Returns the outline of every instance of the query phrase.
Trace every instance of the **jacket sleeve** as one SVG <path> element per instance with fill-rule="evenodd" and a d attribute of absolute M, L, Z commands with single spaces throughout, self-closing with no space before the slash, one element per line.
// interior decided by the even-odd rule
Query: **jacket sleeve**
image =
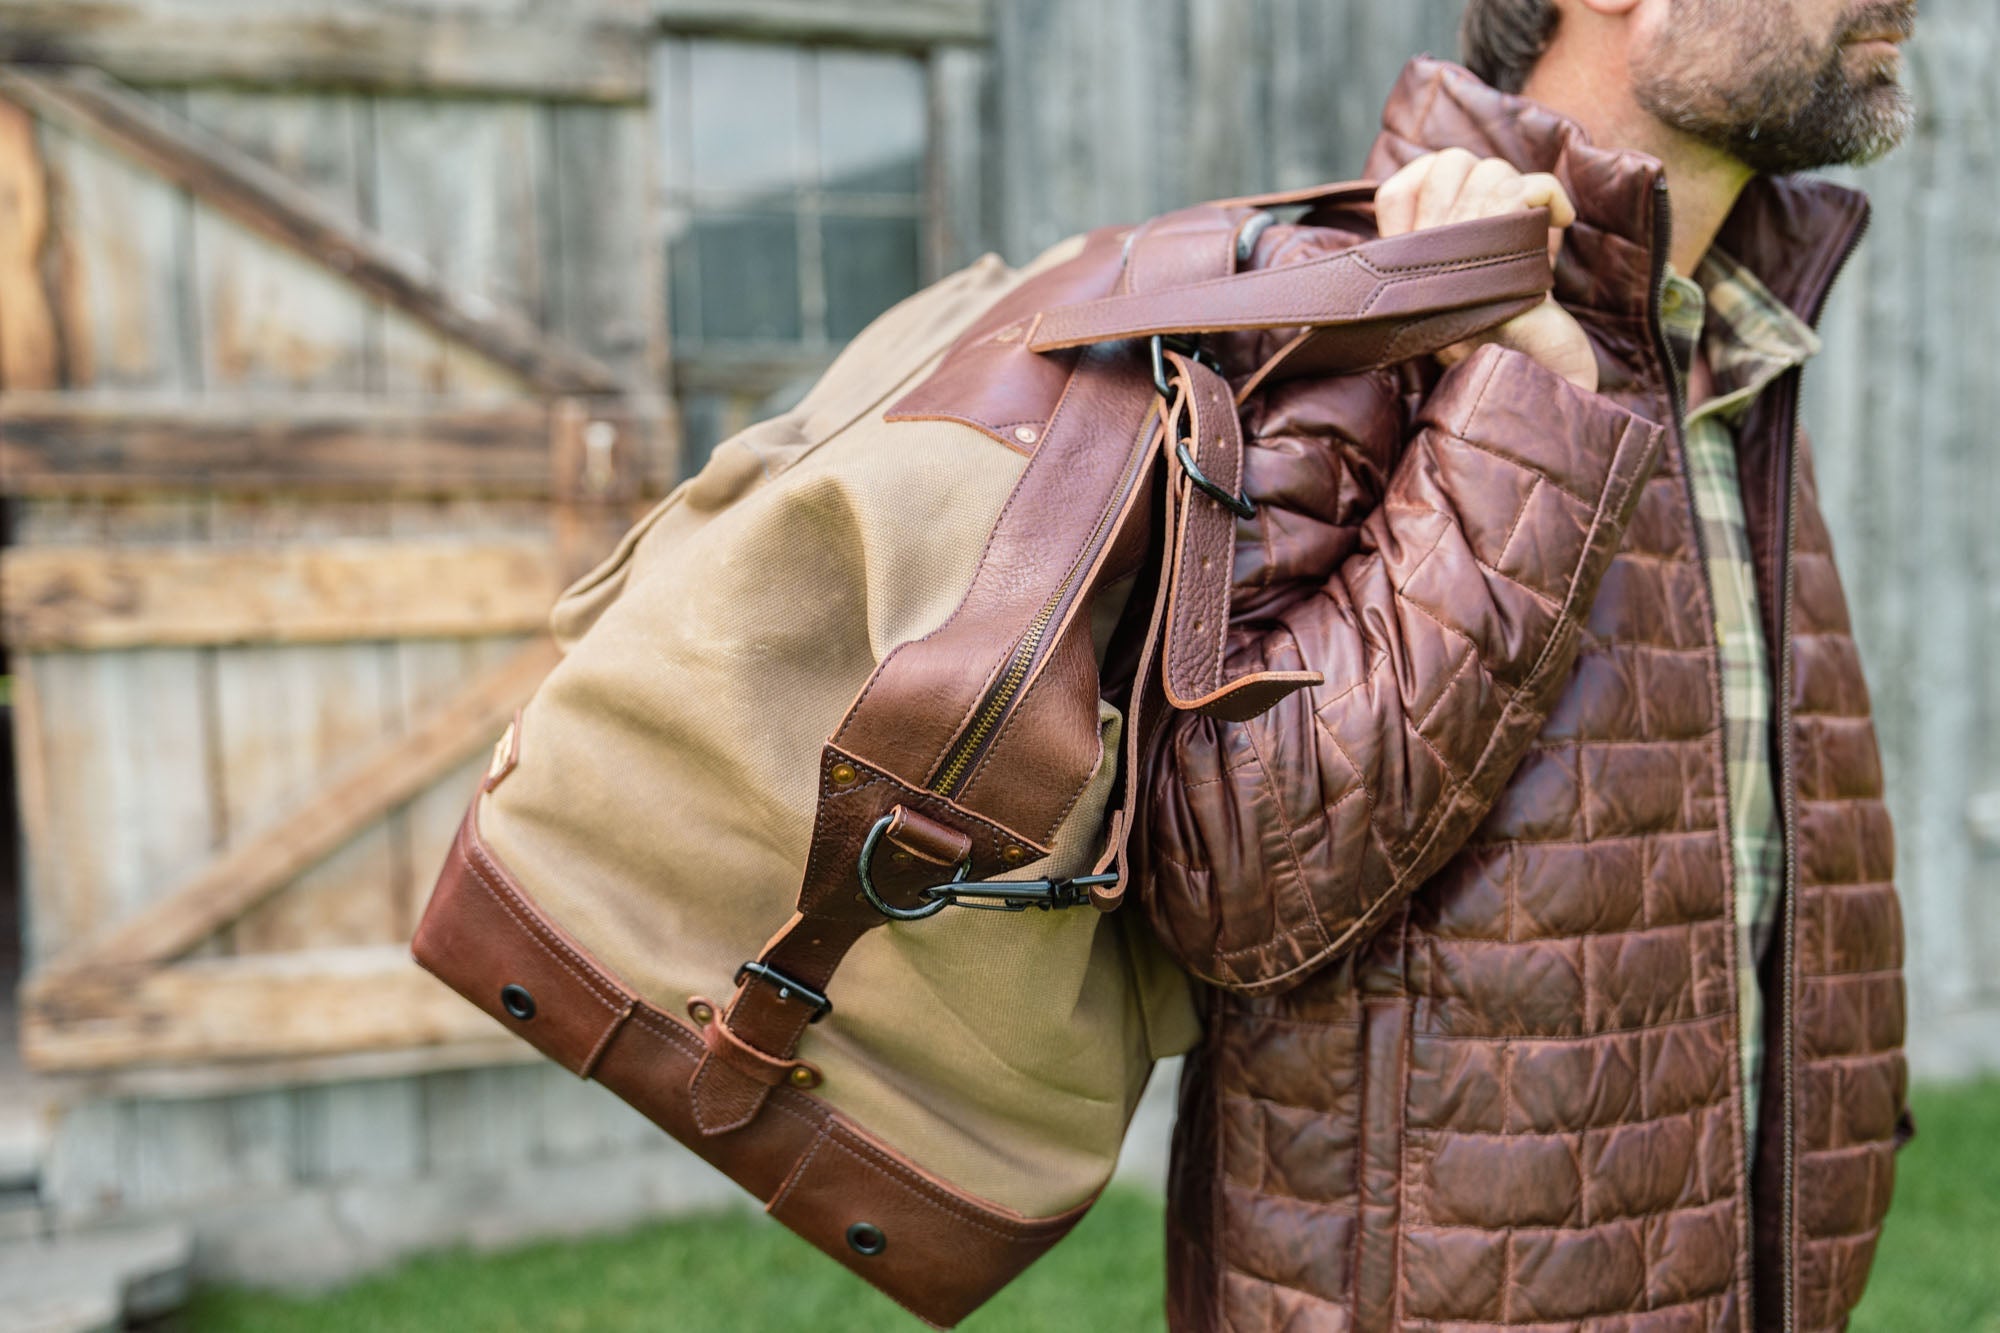
<path fill-rule="evenodd" d="M 1245 471 L 1259 509 L 1254 540 L 1240 534 L 1229 675 L 1255 670 L 1320 671 L 1326 682 L 1243 724 L 1183 713 L 1170 722 L 1148 775 L 1141 897 L 1161 937 L 1188 970 L 1215 985 L 1251 993 L 1281 990 L 1360 945 L 1470 837 L 1535 739 L 1569 676 L 1590 602 L 1658 457 L 1665 431 L 1599 396 L 1581 391 L 1522 354 L 1491 345 L 1446 372 L 1409 422 L 1390 376 L 1351 377 L 1264 403 Z"/>

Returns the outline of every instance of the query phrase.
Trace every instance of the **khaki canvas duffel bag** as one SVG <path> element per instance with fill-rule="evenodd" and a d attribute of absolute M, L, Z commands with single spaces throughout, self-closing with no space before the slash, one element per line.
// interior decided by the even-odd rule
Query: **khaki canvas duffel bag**
<path fill-rule="evenodd" d="M 1019 272 L 989 257 L 894 308 L 861 335 L 796 409 L 731 438 L 556 606 L 551 627 L 567 654 L 499 743 L 414 940 L 419 961 L 554 1061 L 602 1082 L 765 1202 L 771 1214 L 935 1326 L 956 1324 L 1072 1228 L 1104 1186 L 1154 1059 L 1186 1049 L 1198 1033 L 1189 994 L 1133 913 L 1118 913 L 1141 756 L 1170 708 L 1247 718 L 1318 677 L 1278 673 L 1225 681 L 1223 655 L 1243 451 L 1233 385 L 1358 369 L 1428 353 L 1532 307 L 1550 285 L 1545 213 L 1473 222 L 1262 268 L 1304 224 L 1273 225 L 1271 208 L 1365 208 L 1367 185 L 1218 203 L 1068 241 Z"/>

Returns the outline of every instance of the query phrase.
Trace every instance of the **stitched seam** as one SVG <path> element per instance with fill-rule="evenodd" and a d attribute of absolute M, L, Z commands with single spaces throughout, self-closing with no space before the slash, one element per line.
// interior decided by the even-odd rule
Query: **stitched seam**
<path fill-rule="evenodd" d="M 766 1206 L 766 1212 L 775 1216 L 808 1172 L 820 1149 L 830 1138 L 830 1122 L 822 1122 L 810 1147 L 796 1165 L 781 1189 Z"/>
<path fill-rule="evenodd" d="M 1283 825 L 1281 820 L 1281 830 L 1299 894 L 1303 901 L 1314 932 L 1323 943 L 1327 938 L 1325 927 L 1321 920 L 1290 828 Z M 1275 785 L 1271 782 L 1269 766 L 1263 754 L 1254 730 L 1246 727 L 1245 735 L 1256 761 L 1260 776 L 1257 781 L 1275 800 Z"/>
<path fill-rule="evenodd" d="M 636 998 L 628 1000 L 624 1007 L 606 1028 L 577 1071 L 579 1077 L 587 1079 L 591 1077 L 616 1034 L 622 1029 L 638 1002 Z"/>
<path fill-rule="evenodd" d="M 968 1205 L 925 1181 L 911 1177 L 902 1165 L 864 1140 L 849 1142 L 846 1138 L 830 1133 L 828 1138 L 831 1145 L 914 1196 L 922 1198 L 947 1215 L 1010 1244 L 1037 1244 L 1067 1224 L 1059 1220 L 1040 1220 L 1019 1224 L 982 1216 L 971 1211 Z"/>
<path fill-rule="evenodd" d="M 609 1010 L 618 1010 L 618 1001 L 606 996 L 588 976 L 572 967 L 557 952 L 557 947 L 589 972 L 596 972 L 596 968 L 557 939 L 553 948 L 531 917 L 524 916 L 509 900 L 513 892 L 503 884 L 498 884 L 490 877 L 481 862 L 481 848 L 471 847 L 473 854 L 468 860 L 476 878 L 494 899 L 529 936 L 532 941 Z"/>

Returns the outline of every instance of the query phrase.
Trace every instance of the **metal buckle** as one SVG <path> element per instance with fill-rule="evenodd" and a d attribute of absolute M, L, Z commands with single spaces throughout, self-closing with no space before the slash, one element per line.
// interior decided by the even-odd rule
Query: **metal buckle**
<path fill-rule="evenodd" d="M 895 921 L 925 920 L 950 906 L 986 911 L 1021 912 L 1034 908 L 1047 911 L 1091 905 L 1091 889 L 1117 883 L 1116 873 L 1060 879 L 967 882 L 972 863 L 970 856 L 958 866 L 951 882 L 930 886 L 918 891 L 925 903 L 917 908 L 898 908 L 884 901 L 873 884 L 870 868 L 874 853 L 894 816 L 883 816 L 871 829 L 864 843 L 857 868 L 864 895 L 873 907 Z"/>
<path fill-rule="evenodd" d="M 764 963 L 753 960 L 741 964 L 733 981 L 740 986 L 746 975 L 753 976 L 775 987 L 781 1000 L 797 1000 L 808 1004 L 814 1009 L 808 1023 L 817 1023 L 834 1009 L 832 1003 L 826 996 Z"/>

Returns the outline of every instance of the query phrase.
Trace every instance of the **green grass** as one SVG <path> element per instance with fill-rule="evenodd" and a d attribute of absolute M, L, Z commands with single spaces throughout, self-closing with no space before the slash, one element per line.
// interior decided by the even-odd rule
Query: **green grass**
<path fill-rule="evenodd" d="M 1875 1262 L 1869 1290 L 1852 1323 L 1852 1333 L 2000 1333 L 2000 1080 L 1951 1088 L 1916 1088 L 1912 1099 L 1919 1135 L 1899 1154 L 1896 1197 Z"/>
<path fill-rule="evenodd" d="M 883 1298 L 780 1228 L 750 1214 L 664 1224 L 610 1239 L 538 1246 L 501 1255 L 451 1254 L 428 1258 L 326 1297 L 305 1300 L 225 1289 L 202 1292 L 181 1324 L 192 1333 L 716 1333 L 798 1329 L 821 1333 L 869 1333 L 917 1326 Z M 1921 1088 L 1914 1097 L 1921 1135 L 1900 1157 L 1897 1200 L 1854 1333 L 2000 1333 L 2000 1081 L 1952 1088 Z M 1158 1204 L 1142 1196 L 1113 1193 L 1067 1241 L 963 1327 L 970 1333 L 1135 1333 L 1161 1328 L 1161 1224 Z"/>
<path fill-rule="evenodd" d="M 757 1215 L 734 1215 L 654 1226 L 626 1236 L 589 1242 L 540 1245 L 502 1255 L 449 1254 L 421 1260 L 323 1299 L 300 1300 L 236 1290 L 200 1294 L 181 1326 L 197 1333 L 661 1333 L 779 1333 L 873 1333 L 921 1326 L 889 1301 L 799 1239 Z M 1113 1193 L 1105 1198 L 1066 1241 L 962 1327 L 970 1333 L 1118 1333 L 1162 1326 L 1161 1218 L 1157 1202 L 1143 1196 Z"/>

